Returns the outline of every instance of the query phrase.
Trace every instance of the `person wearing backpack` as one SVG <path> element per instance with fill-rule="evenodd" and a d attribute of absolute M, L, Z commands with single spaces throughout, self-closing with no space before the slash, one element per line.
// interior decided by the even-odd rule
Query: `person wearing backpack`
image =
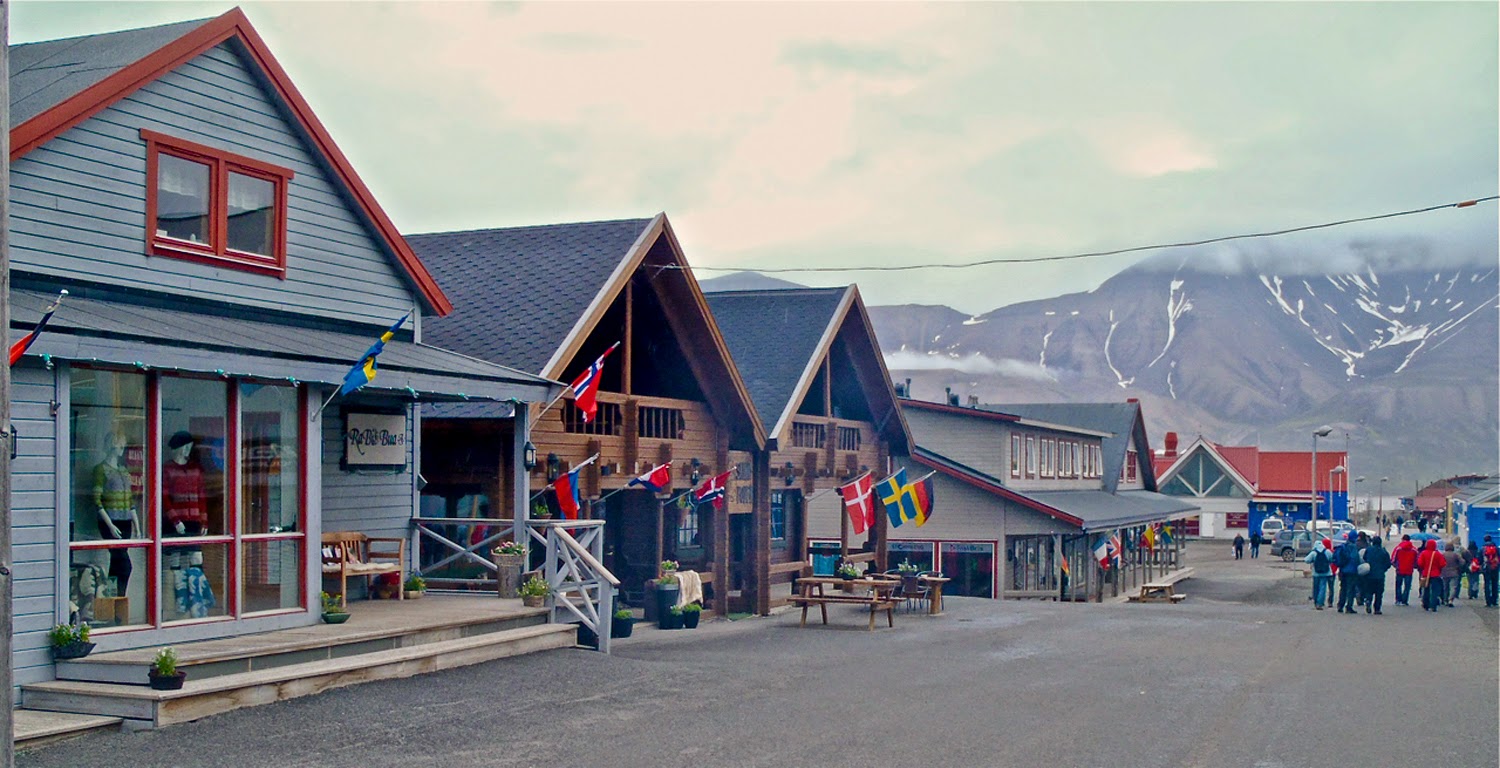
<path fill-rule="evenodd" d="M 1359 575 L 1356 570 L 1359 564 L 1358 548 L 1355 539 L 1355 531 L 1350 531 L 1345 540 L 1334 552 L 1334 564 L 1338 569 L 1339 586 L 1338 603 L 1338 612 L 1353 614 L 1358 601 L 1359 583 Z"/>
<path fill-rule="evenodd" d="M 1497 607 L 1497 583 L 1497 579 L 1500 579 L 1500 549 L 1495 544 L 1491 535 L 1487 534 L 1483 538 L 1484 544 L 1480 551 L 1483 558 L 1483 570 L 1485 603 L 1487 607 Z"/>
<path fill-rule="evenodd" d="M 1483 570 L 1483 564 L 1477 542 L 1471 540 L 1463 555 L 1466 562 L 1465 572 L 1468 583 L 1468 599 L 1472 600 L 1477 599 L 1479 592 L 1480 575 Z"/>
<path fill-rule="evenodd" d="M 1313 599 L 1316 610 L 1323 610 L 1325 605 L 1332 604 L 1332 558 L 1321 540 L 1315 542 L 1313 551 L 1303 560 L 1312 565 L 1313 589 Z"/>
<path fill-rule="evenodd" d="M 1367 613 L 1373 608 L 1374 615 L 1382 615 L 1382 605 L 1386 574 L 1391 566 L 1391 557 L 1383 547 L 1380 537 L 1374 537 L 1364 553 L 1365 565 L 1360 568 L 1369 567 L 1364 579 L 1363 589 Z"/>
<path fill-rule="evenodd" d="M 1424 609 L 1436 612 L 1443 602 L 1444 597 L 1442 572 L 1446 564 L 1446 559 L 1441 551 L 1437 549 L 1436 540 L 1428 539 L 1418 558 L 1417 567 L 1422 589 L 1422 602 Z"/>
<path fill-rule="evenodd" d="M 1249 540 L 1250 546 L 1250 555 L 1252 559 L 1258 558 L 1259 551 L 1264 539 L 1260 531 L 1258 530 L 1252 533 Z"/>
<path fill-rule="evenodd" d="M 1396 571 L 1395 594 L 1395 604 L 1409 606 L 1409 600 L 1413 577 L 1419 553 L 1412 543 L 1409 535 L 1403 535 L 1400 542 L 1391 553 L 1392 560 Z"/>

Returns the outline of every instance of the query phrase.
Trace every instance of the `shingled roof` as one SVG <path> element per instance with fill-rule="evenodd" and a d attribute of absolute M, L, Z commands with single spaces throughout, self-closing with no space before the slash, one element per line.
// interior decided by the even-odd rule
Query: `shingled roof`
<path fill-rule="evenodd" d="M 446 318 L 424 320 L 423 341 L 533 373 L 541 373 L 650 227 L 653 219 L 621 220 L 407 235 L 406 239 L 458 309 Z"/>
<path fill-rule="evenodd" d="M 212 20 L 199 19 L 159 26 L 10 46 L 10 119 L 12 128 L 48 110 Z"/>

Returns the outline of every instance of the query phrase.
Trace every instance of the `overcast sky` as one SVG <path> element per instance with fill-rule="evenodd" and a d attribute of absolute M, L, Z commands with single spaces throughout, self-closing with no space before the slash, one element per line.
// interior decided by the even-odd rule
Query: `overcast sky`
<path fill-rule="evenodd" d="M 396 224 L 409 233 L 669 214 L 694 265 L 756 268 L 957 262 L 1117 248 L 1322 222 L 1496 194 L 1500 157 L 1500 24 L 1496 3 L 995 3 L 989 4 L 409 3 L 242 3 L 247 14 Z M 1055 264 L 879 275 L 850 273 L 780 276 L 816 286 L 859 282 L 868 303 L 942 303 L 976 313 L 1021 300 L 1090 289 L 1143 254 Z M 12 43 L 48 39 L 218 15 L 232 3 L 51 3 L 19 1 L 11 6 Z M 1442 257 L 1495 261 L 1495 203 L 1273 244 L 1302 260 L 1347 238 L 1394 235 L 1437 240 Z"/>

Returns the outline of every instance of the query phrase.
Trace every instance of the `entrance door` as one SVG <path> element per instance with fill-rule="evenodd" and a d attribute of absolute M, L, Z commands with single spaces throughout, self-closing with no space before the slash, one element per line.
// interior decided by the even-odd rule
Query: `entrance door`
<path fill-rule="evenodd" d="M 743 590 L 753 583 L 750 572 L 753 535 L 753 516 L 749 514 L 730 515 L 730 561 L 729 566 L 730 588 L 733 592 Z"/>

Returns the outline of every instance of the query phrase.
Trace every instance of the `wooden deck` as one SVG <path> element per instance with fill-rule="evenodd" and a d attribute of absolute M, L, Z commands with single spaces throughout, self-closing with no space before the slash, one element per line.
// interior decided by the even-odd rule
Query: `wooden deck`
<path fill-rule="evenodd" d="M 572 624 L 546 624 L 547 608 L 525 608 L 519 600 L 504 600 L 491 596 L 427 596 L 417 601 L 367 601 L 350 604 L 351 620 L 341 625 L 324 624 L 247 636 L 178 644 L 179 665 L 189 676 L 181 691 L 153 691 L 144 684 L 155 648 L 109 652 L 58 664 L 58 680 L 23 686 L 23 707 L 32 710 L 123 718 L 129 728 L 152 727 L 187 721 L 238 708 L 292 698 L 370 680 L 399 678 L 526 653 L 574 646 L 576 630 Z"/>

